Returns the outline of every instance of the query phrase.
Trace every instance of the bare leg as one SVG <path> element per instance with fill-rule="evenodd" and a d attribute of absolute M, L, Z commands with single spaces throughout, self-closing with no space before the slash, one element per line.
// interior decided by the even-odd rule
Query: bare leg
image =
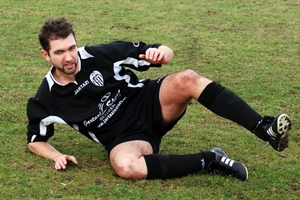
<path fill-rule="evenodd" d="M 128 179 L 155 179 L 160 178 L 162 179 L 179 177 L 206 169 L 210 162 L 216 158 L 215 153 L 210 151 L 193 154 L 179 155 L 167 155 L 151 154 L 153 153 L 151 145 L 147 141 L 136 140 L 122 143 L 113 148 L 110 155 L 110 161 L 112 166 L 115 171 L 121 178 Z"/>
<path fill-rule="evenodd" d="M 139 140 L 134 140 L 136 141 L 131 141 L 122 143 L 118 145 L 113 148 L 110 154 L 110 162 L 112 166 L 115 171 L 121 178 L 128 179 L 139 179 L 146 178 L 147 174 L 148 173 L 146 164 L 143 155 L 148 155 L 153 153 L 152 147 L 151 146 L 148 142 Z"/>
<path fill-rule="evenodd" d="M 175 121 L 183 113 L 191 99 L 195 99 L 216 114 L 231 120 L 243 126 L 249 130 L 253 130 L 262 117 L 257 113 L 245 102 L 233 93 L 217 83 L 210 80 L 202 76 L 191 70 L 187 70 L 169 75 L 163 81 L 160 88 L 159 97 L 162 111 L 163 125 L 166 126 Z M 153 150 L 149 142 L 137 140 L 120 144 L 113 148 L 110 154 L 110 161 L 113 168 L 120 177 L 127 179 L 138 179 L 147 178 L 149 179 L 178 177 L 199 171 L 203 169 L 207 169 L 208 165 L 213 161 L 221 164 L 223 158 L 228 159 L 224 152 L 220 156 L 221 159 L 217 159 L 217 155 L 211 151 L 201 152 L 197 154 L 179 155 L 165 155 L 153 154 Z M 246 167 L 241 162 L 235 162 L 238 167 L 236 169 L 234 165 L 226 167 L 234 173 L 239 172 L 233 176 L 246 181 L 248 176 Z M 280 143 L 281 136 L 277 139 Z M 241 171 L 243 175 L 241 179 L 240 174 Z"/>
<path fill-rule="evenodd" d="M 199 75 L 195 72 L 191 70 L 186 70 L 181 72 L 175 73 L 168 76 L 164 79 L 161 85 L 159 96 L 160 101 L 162 110 L 163 124 L 167 125 L 177 119 L 185 110 L 187 105 L 192 98 L 197 99 L 206 86 L 212 81 L 206 78 Z M 153 154 L 153 150 L 150 144 L 145 141 L 137 140 L 135 141 L 131 141 L 119 144 L 113 148 L 110 154 L 110 162 L 112 166 L 115 171 L 121 178 L 130 179 L 139 179 L 147 177 L 148 171 L 144 155 L 148 155 Z"/>
<path fill-rule="evenodd" d="M 164 125 L 167 125 L 172 122 L 176 119 L 183 113 L 187 106 L 187 105 L 192 98 L 197 99 L 199 98 L 199 96 L 208 84 L 212 82 L 212 81 L 202 76 L 191 70 L 186 70 L 181 72 L 175 73 L 168 76 L 163 80 L 160 90 L 159 97 L 161 105 L 162 110 L 163 122 Z"/>

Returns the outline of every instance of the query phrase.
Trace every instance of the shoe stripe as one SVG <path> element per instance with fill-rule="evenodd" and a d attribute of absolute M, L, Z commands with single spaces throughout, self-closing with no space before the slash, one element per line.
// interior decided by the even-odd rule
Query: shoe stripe
<path fill-rule="evenodd" d="M 231 168 L 233 165 L 234 161 L 226 157 L 222 157 L 221 162 L 225 163 L 225 164 L 230 166 Z"/>
<path fill-rule="evenodd" d="M 273 131 L 272 127 L 271 126 L 267 131 L 268 135 L 275 137 L 278 135 Z"/>

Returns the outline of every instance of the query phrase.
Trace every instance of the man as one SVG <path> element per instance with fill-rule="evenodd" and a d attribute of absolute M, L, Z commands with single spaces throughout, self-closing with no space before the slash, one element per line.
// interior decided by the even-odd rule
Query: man
<path fill-rule="evenodd" d="M 222 149 L 218 148 L 199 153 L 183 155 L 158 155 L 161 139 L 177 122 L 184 114 L 189 101 L 195 99 L 216 114 L 233 121 L 249 130 L 264 141 L 268 141 L 275 150 L 280 151 L 284 150 L 288 144 L 288 131 L 291 126 L 291 119 L 285 114 L 280 114 L 276 117 L 262 117 L 240 98 L 218 83 L 210 80 L 198 74 L 192 70 L 187 70 L 162 77 L 156 80 L 141 80 L 127 67 L 141 71 L 147 70 L 151 67 L 159 67 L 163 64 L 168 64 L 174 56 L 172 49 L 164 45 L 158 44 L 146 44 L 142 42 L 130 42 L 120 41 L 94 46 L 86 46 L 78 48 L 72 24 L 63 18 L 47 20 L 40 30 L 39 39 L 42 49 L 42 56 L 51 63 L 52 67 L 45 77 L 34 98 L 29 98 L 27 110 L 29 120 L 27 136 L 29 149 L 35 154 L 53 160 L 56 170 L 65 170 L 68 163 L 78 164 L 74 156 L 63 154 L 50 145 L 47 141 L 54 133 L 54 123 L 67 124 L 95 142 L 104 145 L 108 153 L 110 161 L 112 167 L 119 176 L 126 179 L 159 179 L 174 178 L 197 172 L 204 169 L 209 172 L 232 176 L 245 181 L 248 177 L 248 171 L 244 164 L 230 159 Z"/>

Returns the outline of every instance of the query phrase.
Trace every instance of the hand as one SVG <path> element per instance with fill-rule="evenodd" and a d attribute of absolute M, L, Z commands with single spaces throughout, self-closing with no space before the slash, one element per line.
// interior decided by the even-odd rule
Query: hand
<path fill-rule="evenodd" d="M 144 60 L 152 64 L 164 64 L 165 62 L 165 52 L 159 49 L 155 48 L 150 48 L 146 50 L 145 54 L 141 54 L 140 53 L 139 58 Z"/>
<path fill-rule="evenodd" d="M 78 163 L 75 157 L 74 156 L 66 155 L 60 155 L 60 156 L 54 159 L 55 166 L 54 166 L 56 170 L 65 170 L 68 163 L 71 162 L 72 162 L 72 163 L 77 165 Z"/>

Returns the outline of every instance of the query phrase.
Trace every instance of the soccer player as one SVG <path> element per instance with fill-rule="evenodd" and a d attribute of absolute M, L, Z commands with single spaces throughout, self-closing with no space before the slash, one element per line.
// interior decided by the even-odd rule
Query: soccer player
<path fill-rule="evenodd" d="M 27 112 L 29 118 L 27 136 L 29 149 L 35 154 L 53 160 L 56 171 L 66 169 L 68 163 L 79 164 L 74 156 L 61 153 L 48 143 L 48 139 L 54 134 L 54 123 L 67 124 L 91 140 L 104 146 L 108 153 L 110 161 L 112 167 L 119 176 L 126 179 L 161 179 L 174 178 L 204 170 L 213 173 L 218 173 L 244 180 L 248 179 L 248 171 L 243 163 L 230 159 L 226 153 L 220 148 L 215 148 L 207 151 L 183 155 L 164 155 L 158 154 L 161 140 L 166 133 L 171 130 L 184 114 L 191 99 L 195 99 L 201 104 L 216 114 L 235 122 L 251 132 L 264 141 L 268 141 L 273 148 L 278 151 L 284 150 L 288 144 L 288 132 L 291 126 L 291 121 L 287 114 L 282 113 L 274 117 L 262 116 L 255 111 L 242 99 L 218 83 L 204 77 L 192 70 L 186 70 L 161 77 L 155 80 L 139 80 L 132 70 L 144 71 L 152 67 L 159 67 L 163 64 L 168 64 L 174 56 L 173 50 L 163 44 L 146 44 L 142 42 L 134 42 L 118 41 L 92 46 L 86 46 L 78 48 L 75 34 L 72 23 L 63 18 L 47 20 L 40 30 L 39 39 L 42 49 L 42 56 L 53 65 L 42 82 L 35 96 L 28 101 Z"/>

